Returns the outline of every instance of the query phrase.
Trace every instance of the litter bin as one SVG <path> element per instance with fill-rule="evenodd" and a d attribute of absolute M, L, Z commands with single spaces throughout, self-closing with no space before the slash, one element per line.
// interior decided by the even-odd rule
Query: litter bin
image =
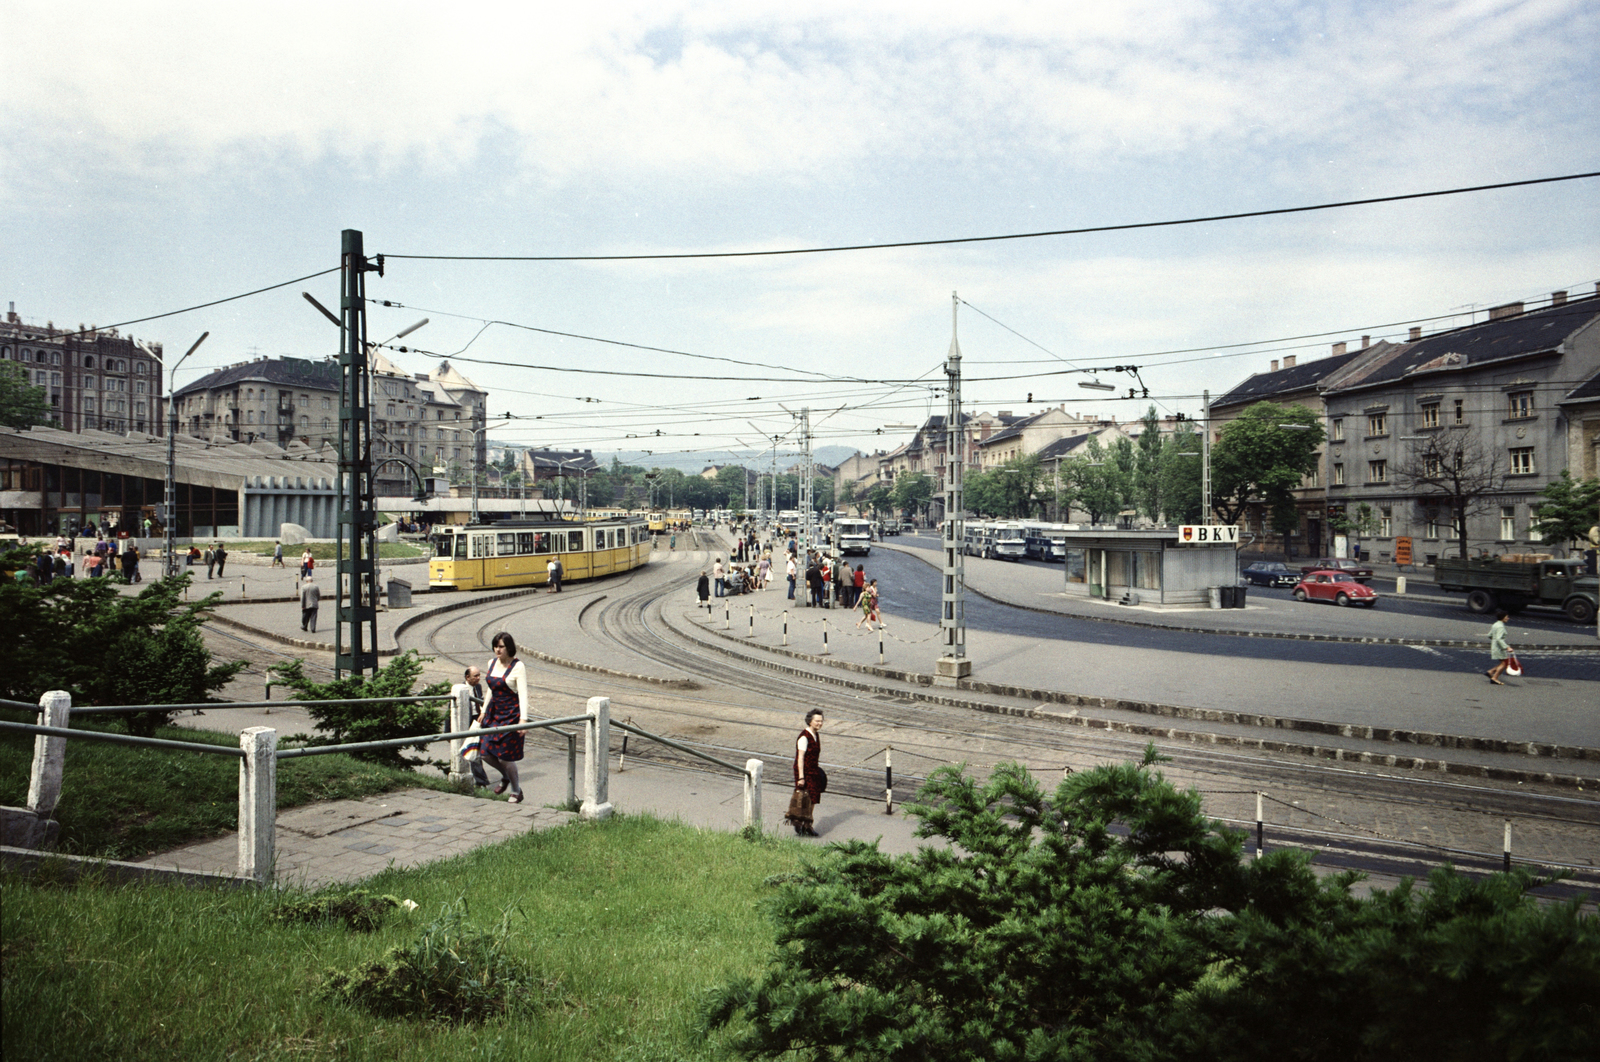
<path fill-rule="evenodd" d="M 1243 610 L 1246 606 L 1248 587 L 1243 584 L 1234 588 L 1234 607 Z"/>
<path fill-rule="evenodd" d="M 1209 587 L 1209 607 L 1212 609 L 1220 609 L 1223 607 L 1222 598 L 1222 587 Z"/>
<path fill-rule="evenodd" d="M 387 589 L 388 607 L 392 609 L 399 608 L 408 608 L 412 606 L 411 597 L 412 584 L 408 581 L 392 577 L 387 583 Z"/>

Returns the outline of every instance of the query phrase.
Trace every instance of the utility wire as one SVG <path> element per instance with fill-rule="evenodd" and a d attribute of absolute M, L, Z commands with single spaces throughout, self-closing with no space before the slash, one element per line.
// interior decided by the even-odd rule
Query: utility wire
<path fill-rule="evenodd" d="M 1335 209 L 1586 179 L 1600 176 L 1600 170 L 1559 176 L 1309 205 L 1166 220 L 998 235 L 770 250 L 607 255 L 549 255 L 541 256 L 384 254 L 389 259 L 467 261 L 625 261 L 765 257 L 992 242 L 1189 225 Z"/>
<path fill-rule="evenodd" d="M 128 320 L 105 326 L 96 326 L 95 330 L 102 331 L 179 315 L 201 309 L 243 299 L 339 271 L 340 265 L 325 270 L 239 294 L 175 310 L 149 316 Z M 75 332 L 62 334 L 55 338 L 68 338 L 89 334 L 92 330 L 85 329 Z"/>

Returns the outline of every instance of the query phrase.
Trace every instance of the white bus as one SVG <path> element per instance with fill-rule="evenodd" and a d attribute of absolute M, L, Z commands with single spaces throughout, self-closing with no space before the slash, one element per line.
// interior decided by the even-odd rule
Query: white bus
<path fill-rule="evenodd" d="M 836 518 L 833 527 L 833 534 L 840 553 L 844 555 L 856 554 L 865 555 L 870 554 L 872 536 L 870 520 L 849 518 Z"/>
<path fill-rule="evenodd" d="M 994 525 L 994 533 L 989 556 L 1012 561 L 1020 561 L 1024 558 L 1026 546 L 1022 523 L 1008 522 Z"/>

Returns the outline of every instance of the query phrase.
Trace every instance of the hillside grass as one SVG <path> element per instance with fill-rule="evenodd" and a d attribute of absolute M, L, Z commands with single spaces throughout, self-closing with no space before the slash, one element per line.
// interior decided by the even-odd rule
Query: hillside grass
<path fill-rule="evenodd" d="M 697 1033 L 698 1005 L 706 990 L 736 975 L 756 975 L 770 953 L 774 931 L 760 906 L 768 876 L 797 869 L 806 850 L 793 841 L 752 840 L 638 816 L 618 816 L 601 823 L 577 823 L 522 837 L 419 869 L 386 871 L 361 887 L 417 902 L 417 912 L 392 914 L 381 930 L 367 934 L 336 926 L 280 923 L 271 916 L 280 905 L 307 895 L 293 891 L 112 884 L 90 880 L 68 888 L 0 873 L 0 939 L 3 943 L 3 1050 L 8 1058 L 223 1059 L 368 1059 L 671 1060 L 719 1057 L 719 1042 Z M 464 896 L 472 925 L 490 931 L 508 915 L 507 953 L 532 965 L 545 987 L 530 1014 L 463 1026 L 375 1016 L 318 994 L 330 967 L 346 970 L 381 958 L 390 947 L 414 942 L 421 925 Z"/>
<path fill-rule="evenodd" d="M 68 739 L 61 797 L 54 817 L 60 822 L 60 852 L 112 859 L 134 859 L 236 830 L 239 760 L 229 757 Z M 413 772 L 363 762 L 346 755 L 331 754 L 283 760 L 278 766 L 277 806 L 280 810 L 326 800 L 351 799 L 413 787 L 456 791 L 438 772 L 426 767 Z M 0 805 L 19 807 L 26 804 L 34 741 L 31 734 L 0 732 Z M 155 737 L 238 748 L 237 735 L 176 726 L 159 729 Z M 123 732 L 120 725 L 103 716 L 75 718 L 72 728 Z M 37 723 L 37 715 L 23 710 L 0 709 L 0 718 L 18 722 Z"/>

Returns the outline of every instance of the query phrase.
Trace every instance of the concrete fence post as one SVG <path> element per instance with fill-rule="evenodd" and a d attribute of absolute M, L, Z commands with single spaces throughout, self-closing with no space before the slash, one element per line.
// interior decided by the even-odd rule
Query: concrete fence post
<path fill-rule="evenodd" d="M 275 817 L 277 732 L 268 727 L 251 727 L 240 731 L 240 744 L 244 753 L 239 776 L 238 845 L 238 877 L 263 885 L 271 884 L 275 857 Z"/>
<path fill-rule="evenodd" d="M 27 806 L 41 820 L 53 814 L 60 797 L 66 742 L 65 738 L 42 735 L 36 735 Z M 71 700 L 69 692 L 54 690 L 43 693 L 40 699 L 41 725 L 67 729 L 70 721 Z"/>
<path fill-rule="evenodd" d="M 564 807 L 571 809 L 577 806 L 576 795 L 576 773 L 577 753 L 576 749 L 577 735 L 570 732 L 566 734 L 567 750 L 566 801 Z"/>
<path fill-rule="evenodd" d="M 580 817 L 587 820 L 601 820 L 609 817 L 614 809 L 609 800 L 609 724 L 610 702 L 608 697 L 596 696 L 587 701 L 588 720 L 585 724 L 585 776 L 584 801 L 580 809 Z"/>
<path fill-rule="evenodd" d="M 752 758 L 746 761 L 744 781 L 744 807 L 746 827 L 753 827 L 758 831 L 762 829 L 763 822 L 762 813 L 762 780 L 764 769 L 764 761 L 758 758 Z"/>
<path fill-rule="evenodd" d="M 466 731 L 471 725 L 471 706 L 472 687 L 463 683 L 452 685 L 452 700 L 449 713 L 449 731 L 454 732 Z M 471 779 L 470 767 L 462 757 L 462 752 L 466 739 L 457 738 L 450 741 L 451 750 L 449 780 L 452 784 L 459 785 L 467 784 Z"/>

